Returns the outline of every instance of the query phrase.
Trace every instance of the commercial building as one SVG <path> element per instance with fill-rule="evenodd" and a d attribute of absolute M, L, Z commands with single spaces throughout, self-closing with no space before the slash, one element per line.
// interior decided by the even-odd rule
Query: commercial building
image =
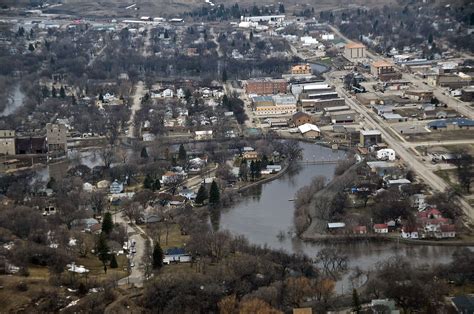
<path fill-rule="evenodd" d="M 402 78 L 402 77 L 401 73 L 395 71 L 394 65 L 392 63 L 382 60 L 378 60 L 380 61 L 376 61 L 371 64 L 371 74 L 376 77 L 382 81 L 398 80 Z"/>
<path fill-rule="evenodd" d="M 298 127 L 304 124 L 313 122 L 312 121 L 312 119 L 310 115 L 300 111 L 301 112 L 296 112 L 292 117 L 292 121 L 295 126 Z"/>
<path fill-rule="evenodd" d="M 363 147 L 367 147 L 381 143 L 382 143 L 382 136 L 380 131 L 378 130 L 361 130 L 360 133 L 360 143 Z"/>
<path fill-rule="evenodd" d="M 356 118 L 356 114 L 355 111 L 349 110 L 347 111 L 338 112 L 332 113 L 330 115 L 332 125 L 333 124 L 353 123 L 354 122 Z"/>
<path fill-rule="evenodd" d="M 437 76 L 436 81 L 436 85 L 442 87 L 447 87 L 452 89 L 456 89 L 466 87 L 472 85 L 474 82 L 473 77 L 464 73 L 460 72 L 456 74 L 442 74 Z"/>
<path fill-rule="evenodd" d="M 62 124 L 56 124 L 48 123 L 46 126 L 47 147 L 49 152 L 60 152 L 65 153 L 67 150 L 67 130 L 66 125 Z"/>
<path fill-rule="evenodd" d="M 470 102 L 474 100 L 474 86 L 469 86 L 471 87 L 464 88 L 461 92 L 461 100 L 465 102 Z"/>
<path fill-rule="evenodd" d="M 295 113 L 297 108 L 296 105 L 296 98 L 291 95 L 276 95 L 272 96 L 258 96 L 252 98 L 253 106 L 255 114 L 259 116 L 289 115 Z"/>
<path fill-rule="evenodd" d="M 298 128 L 301 133 L 304 136 L 302 137 L 314 139 L 319 137 L 320 135 L 320 130 L 316 125 L 308 123 L 301 125 Z"/>
<path fill-rule="evenodd" d="M 47 148 L 46 137 L 17 137 L 15 143 L 15 150 L 17 155 L 30 154 L 46 154 Z"/>
<path fill-rule="evenodd" d="M 0 130 L 0 155 L 15 155 L 15 131 L 11 130 Z"/>
<path fill-rule="evenodd" d="M 247 94 L 268 95 L 281 94 L 285 94 L 287 91 L 287 84 L 286 80 L 282 79 L 260 78 L 262 79 L 252 79 L 245 82 L 245 88 Z"/>
<path fill-rule="evenodd" d="M 450 118 L 452 119 L 436 120 L 428 123 L 428 128 L 432 130 L 447 130 L 468 129 L 466 130 L 474 129 L 474 120 L 469 119 L 465 118 Z"/>
<path fill-rule="evenodd" d="M 433 91 L 423 90 L 408 90 L 404 92 L 404 96 L 409 98 L 413 100 L 419 101 L 428 102 L 433 98 Z"/>
<path fill-rule="evenodd" d="M 351 42 L 346 45 L 344 51 L 344 57 L 350 61 L 354 62 L 363 60 L 366 56 L 366 46 L 360 43 Z"/>

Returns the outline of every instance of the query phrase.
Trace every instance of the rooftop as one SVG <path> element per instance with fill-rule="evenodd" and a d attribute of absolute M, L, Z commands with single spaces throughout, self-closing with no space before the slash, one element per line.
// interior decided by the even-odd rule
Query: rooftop
<path fill-rule="evenodd" d="M 366 48 L 365 45 L 364 45 L 360 43 L 355 42 L 351 42 L 347 44 L 346 45 L 345 47 L 349 49 L 364 48 Z"/>
<path fill-rule="evenodd" d="M 381 135 L 381 132 L 378 130 L 361 130 L 360 133 L 365 136 Z"/>
<path fill-rule="evenodd" d="M 393 64 L 387 61 L 383 60 L 379 60 L 374 62 L 373 61 L 372 66 L 377 67 L 392 67 L 393 65 Z"/>

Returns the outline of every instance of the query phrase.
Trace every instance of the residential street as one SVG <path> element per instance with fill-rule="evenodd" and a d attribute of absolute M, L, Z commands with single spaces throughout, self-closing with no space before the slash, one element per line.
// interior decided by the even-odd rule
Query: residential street
<path fill-rule="evenodd" d="M 130 119 L 128 124 L 129 128 L 127 136 L 131 138 L 133 138 L 137 136 L 134 132 L 134 122 L 135 114 L 141 107 L 141 100 L 145 93 L 144 85 L 143 81 L 139 81 L 136 85 L 135 88 L 135 92 L 133 96 L 132 97 L 132 103 Z"/>

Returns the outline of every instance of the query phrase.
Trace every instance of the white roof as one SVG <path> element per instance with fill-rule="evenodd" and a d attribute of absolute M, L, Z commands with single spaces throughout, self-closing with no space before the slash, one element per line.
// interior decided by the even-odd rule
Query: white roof
<path fill-rule="evenodd" d="M 328 228 L 343 228 L 345 227 L 345 223 L 343 222 L 336 222 L 334 223 L 328 223 Z"/>
<path fill-rule="evenodd" d="M 389 180 L 386 182 L 390 185 L 395 184 L 410 184 L 411 182 L 410 180 L 406 179 L 395 179 L 393 180 Z"/>
<path fill-rule="evenodd" d="M 302 134 L 303 134 L 309 131 L 313 131 L 320 132 L 320 130 L 316 125 L 308 123 L 307 123 L 298 127 L 298 128 Z"/>
<path fill-rule="evenodd" d="M 308 90 L 316 90 L 327 89 L 331 88 L 330 85 L 324 83 L 322 84 L 311 84 L 305 85 L 303 86 L 303 90 L 307 91 Z"/>
<path fill-rule="evenodd" d="M 378 130 L 361 130 L 360 133 L 364 135 L 381 135 L 381 132 Z"/>

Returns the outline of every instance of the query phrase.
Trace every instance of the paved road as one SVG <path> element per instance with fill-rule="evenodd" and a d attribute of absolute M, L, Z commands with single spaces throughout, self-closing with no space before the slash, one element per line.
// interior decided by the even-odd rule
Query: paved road
<path fill-rule="evenodd" d="M 131 274 L 127 277 L 120 279 L 118 282 L 119 285 L 133 284 L 138 287 L 142 287 L 144 280 L 144 275 L 142 262 L 142 258 L 144 253 L 145 243 L 145 238 L 141 235 L 146 233 L 140 227 L 133 224 L 129 224 L 128 218 L 122 216 L 122 212 L 117 212 L 119 213 L 114 214 L 114 221 L 125 226 L 126 226 L 129 239 L 129 241 L 135 241 L 136 254 L 130 254 L 131 257 L 130 260 L 134 265 L 131 269 Z M 153 243 L 151 239 L 149 240 Z"/>
<path fill-rule="evenodd" d="M 136 84 L 135 88 L 135 92 L 133 96 L 132 97 L 132 104 L 130 118 L 129 123 L 128 121 L 129 128 L 127 136 L 131 138 L 133 138 L 137 136 L 134 131 L 135 131 L 134 122 L 136 112 L 141 109 L 141 100 L 142 98 L 145 94 L 145 90 L 143 81 L 140 81 Z"/>
<path fill-rule="evenodd" d="M 367 128 L 377 129 L 381 131 L 384 140 L 391 148 L 395 150 L 400 157 L 417 173 L 418 177 L 422 179 L 435 191 L 443 191 L 449 187 L 447 183 L 441 178 L 434 174 L 431 169 L 424 164 L 420 156 L 414 156 L 418 153 L 411 147 L 410 143 L 402 142 L 397 138 L 393 137 L 391 132 L 388 131 L 388 127 L 377 121 L 369 114 L 368 109 L 364 106 L 357 104 L 349 94 L 343 89 L 340 81 L 336 79 L 337 80 L 332 80 L 332 84 L 336 86 L 336 91 L 345 98 L 347 103 L 357 112 L 363 117 Z M 474 210 L 463 198 L 459 198 L 459 201 L 467 216 L 474 220 Z"/>
<path fill-rule="evenodd" d="M 470 144 L 474 144 L 474 139 L 463 139 L 461 140 L 453 140 L 433 141 L 412 142 L 408 142 L 404 145 L 410 147 L 425 146 L 444 146 L 457 145 Z"/>

